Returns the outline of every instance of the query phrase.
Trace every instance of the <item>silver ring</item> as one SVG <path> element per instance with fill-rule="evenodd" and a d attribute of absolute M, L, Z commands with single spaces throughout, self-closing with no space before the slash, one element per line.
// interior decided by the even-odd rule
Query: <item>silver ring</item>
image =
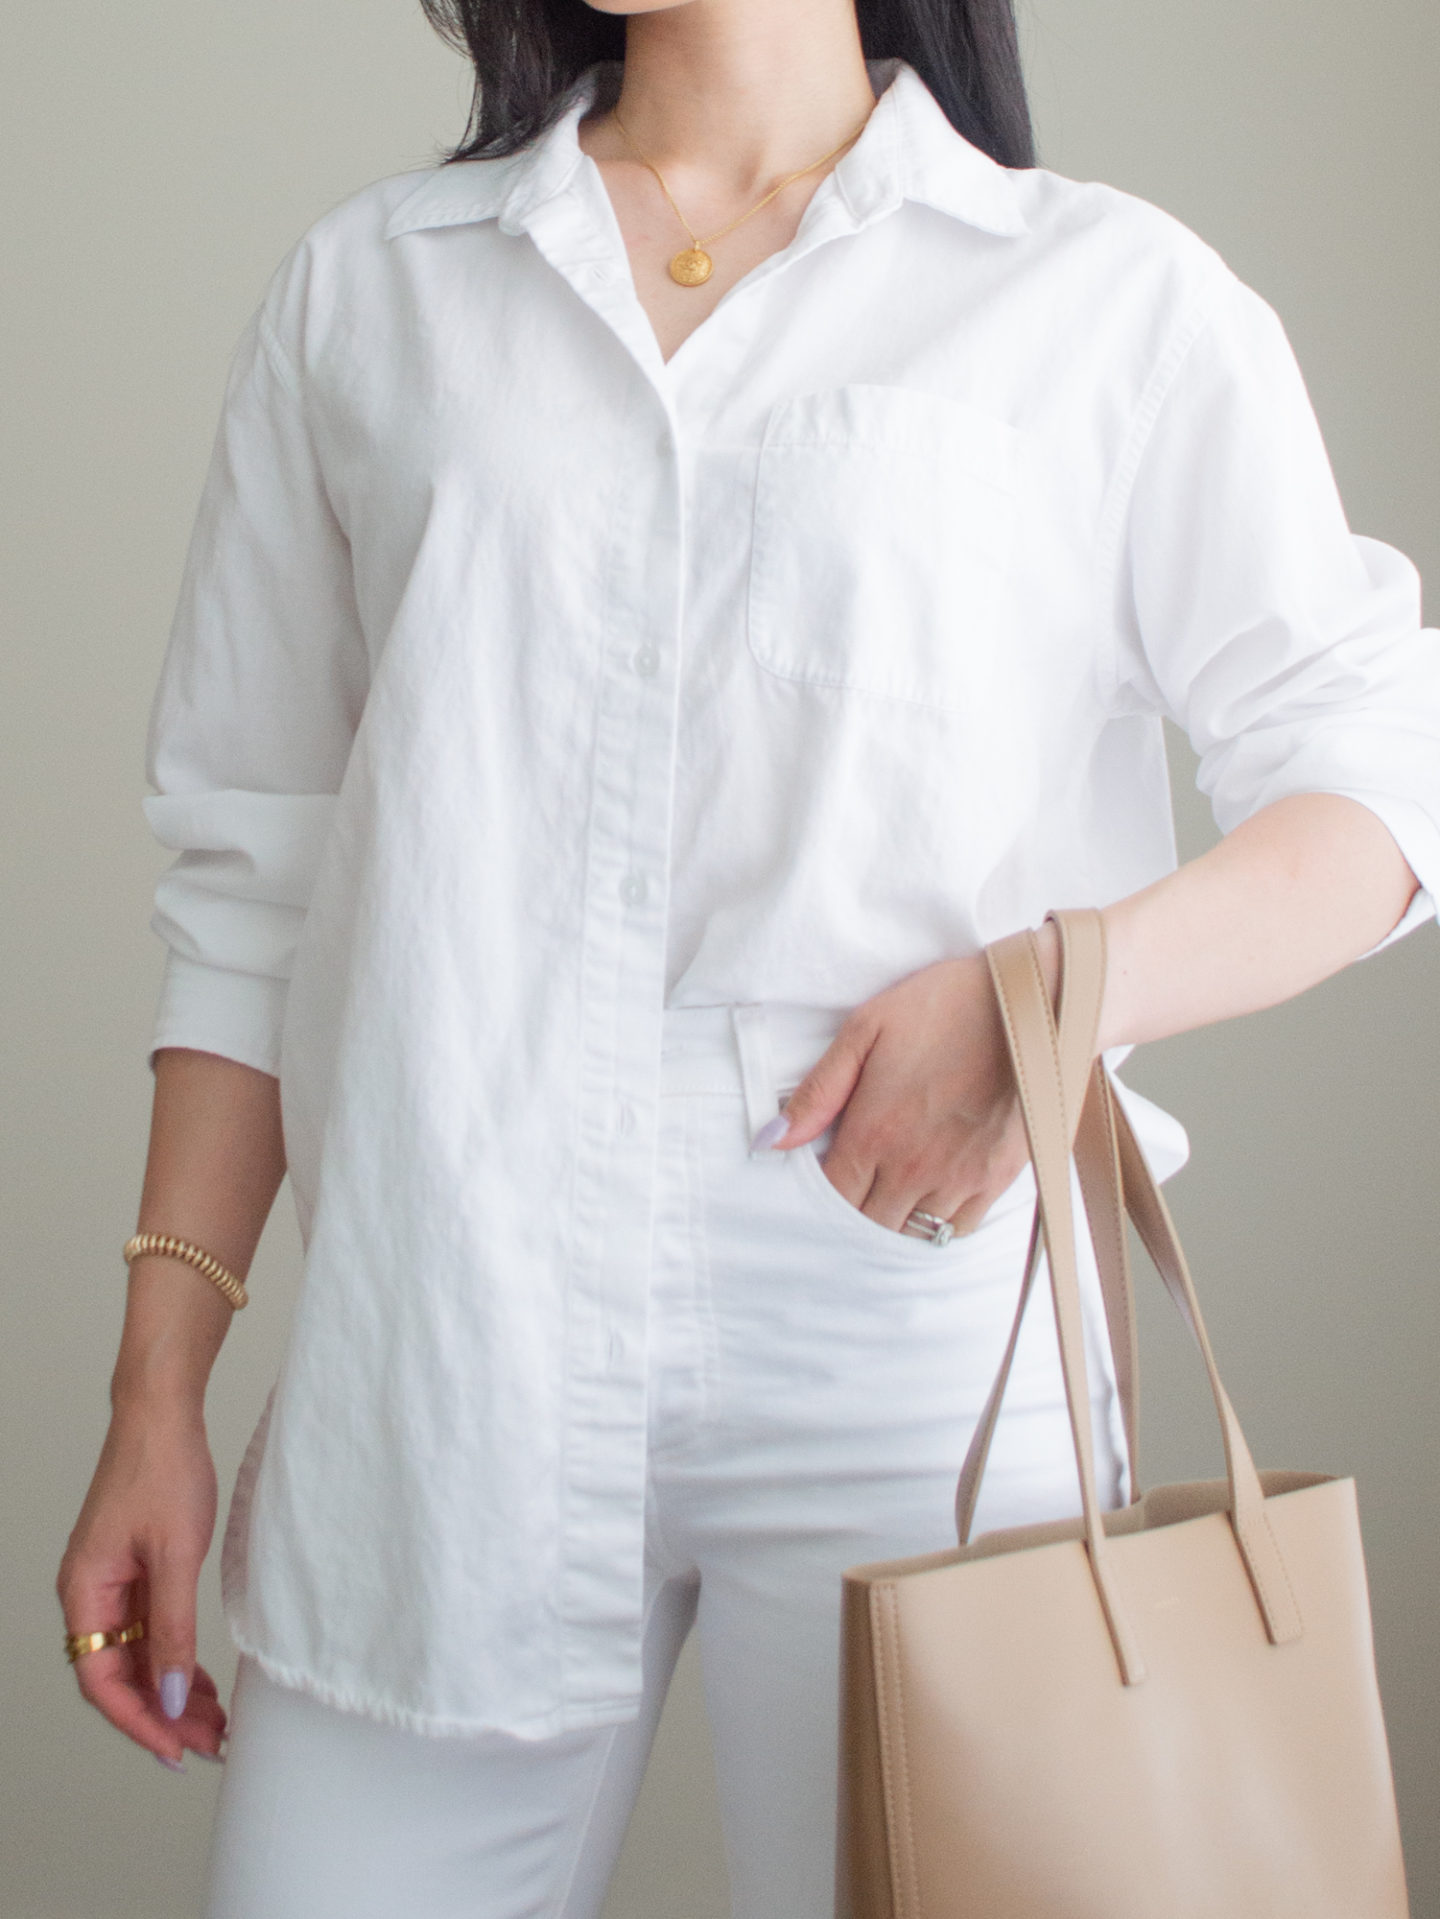
<path fill-rule="evenodd" d="M 917 1209 L 911 1211 L 900 1228 L 901 1232 L 928 1239 L 936 1246 L 945 1246 L 954 1237 L 954 1228 L 949 1221 L 922 1210 Z"/>

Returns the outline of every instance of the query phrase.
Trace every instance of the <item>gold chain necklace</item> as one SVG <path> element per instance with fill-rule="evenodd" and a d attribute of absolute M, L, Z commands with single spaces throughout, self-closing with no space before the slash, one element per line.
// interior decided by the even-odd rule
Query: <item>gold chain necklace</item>
<path fill-rule="evenodd" d="M 869 114 L 848 137 L 818 159 L 787 175 L 758 202 L 731 222 L 703 240 L 696 235 L 671 195 L 658 168 L 643 152 L 625 127 L 617 111 L 611 109 L 616 124 L 639 158 L 654 174 L 666 198 L 690 237 L 692 245 L 675 254 L 668 266 L 670 277 L 679 285 L 693 287 L 705 284 L 713 270 L 713 262 L 706 247 L 758 212 L 795 180 L 823 165 L 858 137 L 868 120 Z"/>

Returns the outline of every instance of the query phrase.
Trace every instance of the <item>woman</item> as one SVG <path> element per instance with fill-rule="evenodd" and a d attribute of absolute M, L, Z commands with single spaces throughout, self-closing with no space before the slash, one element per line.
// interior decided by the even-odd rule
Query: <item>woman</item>
<path fill-rule="evenodd" d="M 109 1439 L 60 1576 L 68 1631 L 144 1638 L 76 1652 L 81 1690 L 163 1764 L 219 1750 L 226 1718 L 194 1653 L 194 1587 L 216 1511 L 202 1394 L 264 1219 L 288 1165 L 308 1251 L 290 1353 L 237 1485 L 223 1557 L 227 1610 L 242 1656 L 209 1899 L 215 1917 L 598 1913 L 679 1644 L 699 1630 L 737 1914 L 823 1919 L 832 1903 L 836 1602 L 843 1567 L 945 1543 L 956 1469 L 1000 1352 L 1029 1224 L 1029 1175 L 980 947 L 1060 905 L 1103 905 L 1112 964 L 1098 1045 L 1109 1052 L 1287 998 L 1426 918 L 1440 868 L 1440 681 L 1406 561 L 1348 533 L 1299 376 L 1275 317 L 1195 237 L 1131 198 L 1035 170 L 1007 1 L 689 0 L 634 6 L 437 4 L 480 75 L 476 125 L 456 164 L 369 187 L 319 222 L 283 262 L 237 354 L 151 731 L 152 826 L 178 853 L 156 907 L 171 952 L 155 1041 L 156 1109 L 139 1227 L 183 1244 L 134 1256 Z M 1071 1508 L 1073 1471 L 1051 1339 L 1033 1316 L 982 1519 L 1010 1524 Z M 1160 721 L 1186 725 L 1225 839 L 1176 871 Z M 1098 1335 L 1096 1421 L 1112 1499 L 1126 1492 L 1123 1445 Z M 1172 1122 L 1134 1101 L 1162 1170 L 1184 1155 Z"/>

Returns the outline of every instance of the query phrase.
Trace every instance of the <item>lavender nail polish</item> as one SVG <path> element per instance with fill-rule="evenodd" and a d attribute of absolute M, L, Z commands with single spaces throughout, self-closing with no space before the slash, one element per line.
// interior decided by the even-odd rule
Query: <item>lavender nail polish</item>
<path fill-rule="evenodd" d="M 182 1716 L 187 1702 L 189 1686 L 185 1673 L 180 1669 L 170 1669 L 162 1673 L 159 1684 L 159 1695 L 162 1708 L 167 1718 L 175 1721 Z"/>
<path fill-rule="evenodd" d="M 785 1114 L 778 1114 L 757 1131 L 752 1141 L 751 1148 L 752 1153 L 758 1153 L 774 1149 L 783 1138 L 788 1130 L 788 1120 Z"/>
<path fill-rule="evenodd" d="M 172 1772 L 182 1773 L 184 1769 L 182 1762 L 172 1759 L 165 1755 L 158 1753 L 154 1755 L 158 1763 Z"/>

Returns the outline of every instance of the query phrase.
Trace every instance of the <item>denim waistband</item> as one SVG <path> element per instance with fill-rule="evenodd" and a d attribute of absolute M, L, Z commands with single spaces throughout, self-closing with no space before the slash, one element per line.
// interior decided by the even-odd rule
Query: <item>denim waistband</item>
<path fill-rule="evenodd" d="M 666 1009 L 662 1026 L 661 1091 L 666 1095 L 701 1094 L 744 1095 L 747 1069 L 762 1070 L 766 1054 L 774 1093 L 789 1092 L 824 1053 L 850 1009 L 830 1009 L 779 1001 Z"/>
<path fill-rule="evenodd" d="M 662 1019 L 661 1095 L 714 1094 L 745 1098 L 755 1127 L 778 1108 L 778 1104 L 823 1054 L 851 1010 L 782 1002 L 755 1002 L 666 1009 Z M 1184 1128 L 1174 1117 L 1116 1077 L 1114 1083 L 1156 1176 L 1163 1181 L 1187 1161 L 1190 1146 Z M 1106 1056 L 1113 1069 L 1130 1049 L 1124 1048 Z"/>

